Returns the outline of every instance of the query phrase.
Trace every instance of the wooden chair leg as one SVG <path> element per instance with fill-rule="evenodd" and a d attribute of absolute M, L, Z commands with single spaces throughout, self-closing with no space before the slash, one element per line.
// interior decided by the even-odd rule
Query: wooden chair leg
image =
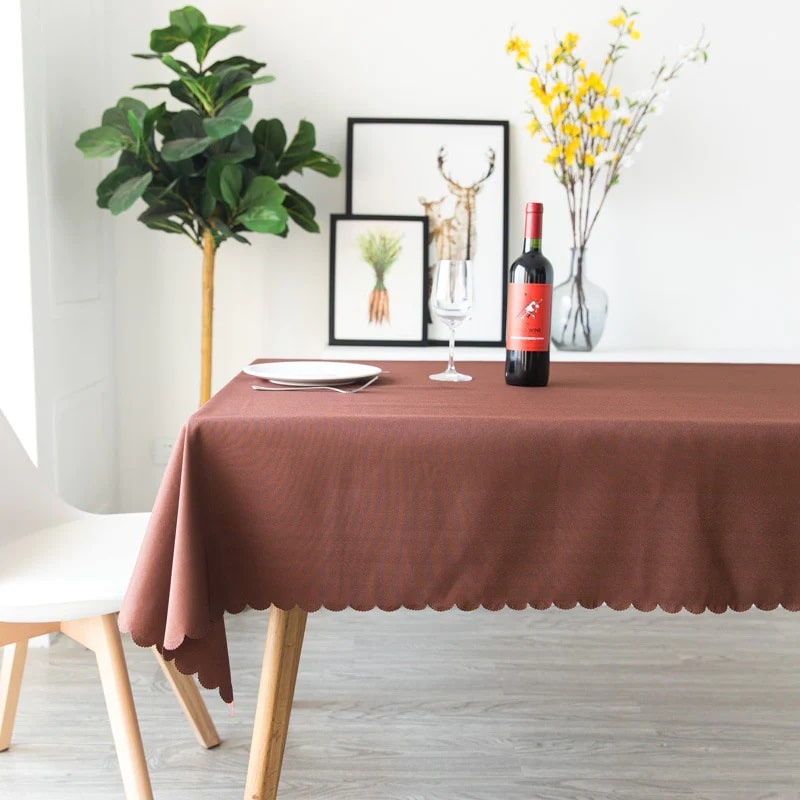
<path fill-rule="evenodd" d="M 297 674 L 308 612 L 296 607 L 289 612 L 270 606 L 268 628 L 262 667 L 244 798 L 248 800 L 276 800 Z"/>
<path fill-rule="evenodd" d="M 173 662 L 165 660 L 154 646 L 153 652 L 165 675 L 185 715 L 191 726 L 200 745 L 206 748 L 212 748 L 220 744 L 220 738 L 212 720 L 198 686 L 192 676 L 185 675 L 178 670 Z"/>
<path fill-rule="evenodd" d="M 2 667 L 0 671 L 0 752 L 9 748 L 11 740 L 20 690 L 28 644 L 28 639 L 9 644 L 2 648 L 3 652 Z"/>
<path fill-rule="evenodd" d="M 94 652 L 97 660 L 127 800 L 153 800 L 153 795 L 121 641 L 115 613 L 98 617 L 61 623 L 61 630 Z"/>

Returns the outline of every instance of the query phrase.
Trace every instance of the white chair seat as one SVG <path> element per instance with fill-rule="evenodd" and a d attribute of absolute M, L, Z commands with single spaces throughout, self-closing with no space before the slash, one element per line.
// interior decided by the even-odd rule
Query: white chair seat
<path fill-rule="evenodd" d="M 150 513 L 90 515 L 65 502 L 45 483 L 0 410 L 0 655 L 0 753 L 10 747 L 29 639 L 44 633 L 62 632 L 95 653 L 116 748 L 126 800 L 153 800 L 153 795 L 116 616 L 135 565 Z M 201 745 L 209 749 L 219 744 L 219 737 L 195 682 L 153 651 Z M 6 797 L 0 786 L 0 798 Z"/>
<path fill-rule="evenodd" d="M 0 621 L 30 623 L 78 619 L 114 613 L 119 610 L 141 543 L 150 513 L 103 515 L 88 514 L 77 520 L 47 528 L 0 546 Z"/>

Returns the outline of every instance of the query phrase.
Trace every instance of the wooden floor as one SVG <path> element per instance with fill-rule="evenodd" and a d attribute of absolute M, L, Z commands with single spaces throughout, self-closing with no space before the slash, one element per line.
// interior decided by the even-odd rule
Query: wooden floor
<path fill-rule="evenodd" d="M 599 798 L 712 798 L 716 800 L 800 799 L 800 616 L 783 611 L 700 615 L 552 609 L 546 612 L 320 612 L 309 617 L 279 795 L 280 800 L 588 800 Z M 63 638 L 51 648 L 30 651 L 12 748 L 0 756 L 0 800 L 107 800 L 123 796 L 101 692 L 91 655 Z M 267 613 L 247 612 L 229 620 L 236 706 L 234 717 L 214 692 L 205 693 L 224 743 L 212 752 L 198 748 L 149 651 L 125 642 L 155 794 L 159 800 L 241 800 Z"/>

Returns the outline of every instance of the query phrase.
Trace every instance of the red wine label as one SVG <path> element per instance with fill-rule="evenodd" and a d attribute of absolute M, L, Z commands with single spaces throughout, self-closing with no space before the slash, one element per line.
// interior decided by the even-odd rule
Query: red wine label
<path fill-rule="evenodd" d="M 549 346 L 552 288 L 551 284 L 529 283 L 509 283 L 507 297 L 506 338 L 506 349 L 520 351 L 547 351 Z"/>

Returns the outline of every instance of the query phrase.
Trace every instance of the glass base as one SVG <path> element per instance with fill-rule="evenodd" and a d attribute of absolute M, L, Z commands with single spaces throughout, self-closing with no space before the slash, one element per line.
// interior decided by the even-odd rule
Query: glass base
<path fill-rule="evenodd" d="M 453 382 L 462 382 L 471 381 L 472 377 L 458 372 L 454 370 L 446 370 L 443 372 L 428 376 L 431 380 Z"/>

